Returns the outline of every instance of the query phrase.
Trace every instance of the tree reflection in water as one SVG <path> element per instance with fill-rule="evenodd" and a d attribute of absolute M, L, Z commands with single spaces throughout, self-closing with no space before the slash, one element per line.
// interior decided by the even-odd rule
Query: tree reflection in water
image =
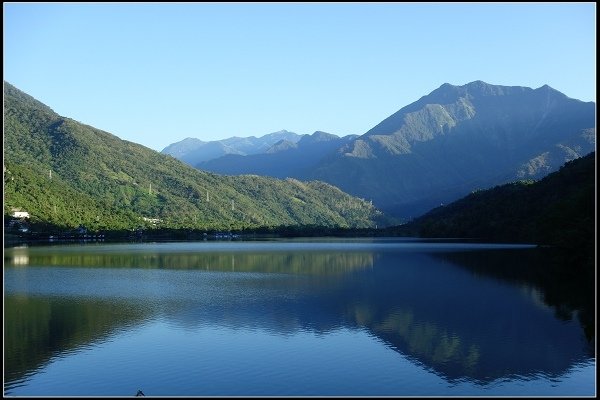
<path fill-rule="evenodd" d="M 189 328 L 198 328 L 201 323 L 292 334 L 301 330 L 328 333 L 341 327 L 367 331 L 410 359 L 450 381 L 466 379 L 482 384 L 514 374 L 526 376 L 539 373 L 556 377 L 581 360 L 594 356 L 594 268 L 564 254 L 540 249 L 465 251 L 398 251 L 391 247 L 357 251 L 326 250 L 312 251 L 158 252 L 151 249 L 127 254 L 103 253 L 99 251 L 65 252 L 35 249 L 13 249 L 5 252 L 5 381 L 13 382 L 42 367 L 52 357 L 88 346 L 139 323 L 159 317 Z M 90 278 L 109 287 L 100 289 L 89 285 Z M 574 317 L 583 326 L 582 330 L 569 323 Z"/>

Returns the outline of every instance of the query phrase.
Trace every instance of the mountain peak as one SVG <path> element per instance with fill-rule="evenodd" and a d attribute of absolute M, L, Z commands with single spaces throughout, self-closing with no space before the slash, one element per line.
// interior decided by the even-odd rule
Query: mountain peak
<path fill-rule="evenodd" d="M 495 86 L 497 85 L 492 85 L 485 82 L 481 80 L 476 80 L 463 85 L 463 87 L 484 87 L 491 86 Z"/>
<path fill-rule="evenodd" d="M 544 84 L 544 85 L 534 90 L 536 92 L 538 92 L 543 93 L 549 96 L 555 96 L 565 98 L 569 97 L 567 96 L 561 92 L 553 88 L 547 84 Z"/>
<path fill-rule="evenodd" d="M 462 85 L 455 85 L 448 83 L 444 83 L 437 89 L 434 91 L 442 90 L 446 91 L 451 90 L 451 91 L 459 89 L 473 89 L 480 88 L 495 87 L 499 85 L 490 84 L 480 80 L 476 80 Z"/>
<path fill-rule="evenodd" d="M 187 137 L 180 142 L 185 143 L 205 143 L 205 142 L 197 138 L 189 137 Z"/>
<path fill-rule="evenodd" d="M 519 86 L 507 86 L 490 84 L 481 80 L 476 80 L 459 86 L 445 83 L 425 97 L 429 101 L 435 100 L 436 103 L 445 104 L 440 101 L 454 101 L 459 97 L 465 97 L 469 95 L 473 97 L 486 96 L 501 96 L 513 94 L 517 92 L 531 91 L 531 88 Z"/>
<path fill-rule="evenodd" d="M 269 139 L 280 138 L 293 141 L 299 139 L 300 135 L 296 133 L 284 129 L 278 131 L 267 134 L 260 137 L 260 139 L 264 139 L 265 140 Z"/>
<path fill-rule="evenodd" d="M 564 101 L 568 99 L 565 95 L 547 85 L 534 89 L 522 86 L 506 86 L 489 84 L 479 79 L 460 86 L 445 83 L 427 95 L 422 97 L 417 101 L 404 107 L 368 131 L 364 136 L 397 134 L 402 131 L 405 139 L 410 141 L 414 139 L 419 140 L 426 138 L 432 138 L 441 132 L 439 128 L 444 125 L 453 126 L 463 120 L 469 119 L 475 115 L 475 109 L 479 114 L 484 109 L 489 109 L 490 105 L 498 101 L 513 105 L 520 104 L 524 107 L 529 108 L 543 95 L 546 108 L 550 100 Z"/>
<path fill-rule="evenodd" d="M 335 135 L 326 132 L 320 131 L 316 131 L 311 135 L 306 135 L 302 137 L 298 143 L 304 145 L 309 143 L 313 143 L 329 141 L 339 139 L 339 137 Z"/>
<path fill-rule="evenodd" d="M 169 154 L 177 158 L 183 154 L 184 154 L 192 149 L 196 149 L 208 143 L 196 138 L 188 137 L 178 142 L 173 143 L 165 147 L 161 152 L 161 153 L 165 154 Z"/>
<path fill-rule="evenodd" d="M 315 131 L 311 136 L 315 138 L 338 138 L 338 136 L 322 131 Z"/>
<path fill-rule="evenodd" d="M 466 96 L 469 95 L 474 97 L 489 96 L 503 96 L 526 92 L 527 91 L 532 91 L 531 88 L 519 86 L 507 86 L 490 84 L 480 80 L 477 80 L 460 86 L 462 96 Z"/>

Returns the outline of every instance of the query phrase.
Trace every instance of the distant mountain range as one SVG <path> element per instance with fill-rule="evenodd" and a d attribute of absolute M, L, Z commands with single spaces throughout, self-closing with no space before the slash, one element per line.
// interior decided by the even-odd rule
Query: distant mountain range
<path fill-rule="evenodd" d="M 444 203 L 453 201 L 473 191 L 520 179 L 538 179 L 557 169 L 566 162 L 595 151 L 595 103 L 572 99 L 546 85 L 536 89 L 524 87 L 491 85 L 480 80 L 461 86 L 446 84 L 388 117 L 361 136 L 322 141 L 311 146 L 283 142 L 268 152 L 251 156 L 227 156 L 194 165 L 199 168 L 225 174 L 256 174 L 279 177 L 288 176 L 300 179 L 318 179 L 332 184 L 353 195 L 373 201 L 377 207 L 390 214 L 408 220 Z"/>
<path fill-rule="evenodd" d="M 244 156 L 231 154 L 196 164 L 196 168 L 223 174 L 236 175 L 249 173 L 279 178 L 307 176 L 322 160 L 325 156 L 354 140 L 357 136 L 353 135 L 340 137 L 324 132 L 318 131 L 310 135 L 304 135 L 296 143 L 286 140 L 282 140 L 276 143 L 264 153 Z"/>
<path fill-rule="evenodd" d="M 194 166 L 202 162 L 214 159 L 228 154 L 243 155 L 249 155 L 267 152 L 275 144 L 281 141 L 289 142 L 293 144 L 299 141 L 302 136 L 293 132 L 282 130 L 258 138 L 253 136 L 249 137 L 235 137 L 214 141 L 204 141 L 194 138 L 187 138 L 181 141 L 171 144 L 160 152 L 164 154 L 170 155 L 192 166 Z"/>
<path fill-rule="evenodd" d="M 417 216 L 442 203 L 447 203 L 473 191 L 516 180 L 528 178 L 538 179 L 557 169 L 566 162 L 587 154 L 595 149 L 595 103 L 571 99 L 546 85 L 537 89 L 492 85 L 479 81 L 460 86 L 444 85 L 392 115 L 318 166 L 307 178 L 324 180 L 360 197 L 371 199 L 382 209 L 390 213 L 408 218 Z"/>
<path fill-rule="evenodd" d="M 368 202 L 353 197 L 328 184 L 316 181 L 303 182 L 293 179 L 281 180 L 258 176 L 228 177 L 197 170 L 169 156 L 156 152 L 141 145 L 122 140 L 111 134 L 58 115 L 48 107 L 4 81 L 4 216 L 11 216 L 16 210 L 29 212 L 31 223 L 45 224 L 63 229 L 74 228 L 81 224 L 92 230 L 110 230 L 158 227 L 212 230 L 222 230 L 281 226 L 373 227 L 384 222 L 382 214 Z M 279 132 L 279 136 L 294 140 L 295 134 Z M 242 148 L 242 139 L 237 145 Z"/>

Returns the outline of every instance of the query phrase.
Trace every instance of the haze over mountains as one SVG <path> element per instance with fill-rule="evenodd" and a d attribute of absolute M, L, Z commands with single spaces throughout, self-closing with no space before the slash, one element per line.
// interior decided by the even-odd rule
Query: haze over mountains
<path fill-rule="evenodd" d="M 257 174 L 280 177 L 288 176 L 300 179 L 318 179 L 332 184 L 353 195 L 370 200 L 383 211 L 405 219 L 415 217 L 443 203 L 451 202 L 473 191 L 520 179 L 538 179 L 556 170 L 566 162 L 588 154 L 595 149 L 595 103 L 572 99 L 546 85 L 536 89 L 526 87 L 493 85 L 480 81 L 475 81 L 462 86 L 455 86 L 447 83 L 413 103 L 404 107 L 359 137 L 345 137 L 343 141 L 324 141 L 312 147 L 302 148 L 301 143 L 282 145 L 280 151 L 265 152 L 248 156 L 227 156 L 196 164 L 198 168 L 226 174 Z"/>
<path fill-rule="evenodd" d="M 206 161 L 229 154 L 244 155 L 248 155 L 266 152 L 275 144 L 281 141 L 292 143 L 300 141 L 301 135 L 283 130 L 257 138 L 253 136 L 249 137 L 235 137 L 214 141 L 210 141 L 206 142 L 199 139 L 189 137 L 181 141 L 171 144 L 161 151 L 161 153 L 170 155 L 192 166 L 204 161 Z"/>
<path fill-rule="evenodd" d="M 231 154 L 195 164 L 195 168 L 230 175 L 235 175 L 251 173 L 279 178 L 307 176 L 319 163 L 324 157 L 355 139 L 356 135 L 341 137 L 327 133 L 318 131 L 310 135 L 304 135 L 296 143 L 284 140 L 277 142 L 264 153 L 244 156 Z"/>

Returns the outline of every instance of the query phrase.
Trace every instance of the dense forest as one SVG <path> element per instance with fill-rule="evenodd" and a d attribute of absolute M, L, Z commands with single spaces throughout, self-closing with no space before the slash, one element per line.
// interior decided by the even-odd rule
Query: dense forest
<path fill-rule="evenodd" d="M 29 212 L 29 224 L 53 226 L 62 229 L 72 229 L 82 225 L 93 231 L 144 228 L 192 229 L 207 230 L 243 229 L 263 227 L 312 225 L 326 227 L 365 228 L 384 223 L 385 217 L 369 202 L 351 196 L 328 184 L 317 181 L 303 182 L 293 179 L 280 180 L 252 175 L 235 177 L 218 175 L 195 169 L 170 156 L 164 155 L 138 144 L 122 140 L 111 134 L 59 115 L 43 104 L 4 81 L 4 220 L 18 210 Z"/>
<path fill-rule="evenodd" d="M 519 181 L 495 187 L 491 189 L 476 191 L 458 201 L 435 209 L 403 226 L 389 229 L 397 233 L 418 235 L 424 237 L 466 237 L 508 242 L 526 242 L 564 247 L 593 248 L 595 241 L 595 151 L 585 156 L 567 163 L 557 171 L 538 181 Z"/>

